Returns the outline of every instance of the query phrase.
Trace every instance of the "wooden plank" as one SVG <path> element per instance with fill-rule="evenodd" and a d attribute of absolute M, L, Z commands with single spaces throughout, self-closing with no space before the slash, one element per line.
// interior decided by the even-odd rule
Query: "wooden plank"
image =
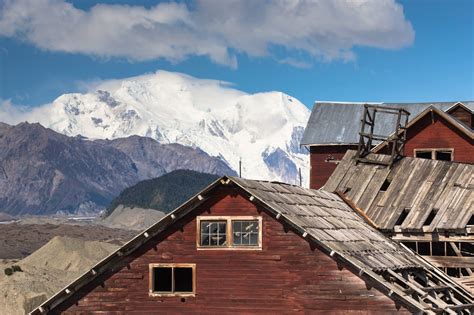
<path fill-rule="evenodd" d="M 346 175 L 348 169 L 354 165 L 355 163 L 353 159 L 356 153 L 355 151 L 348 151 L 345 155 L 332 174 L 326 183 L 322 188 L 328 191 L 332 192 L 336 191 Z"/>
<path fill-rule="evenodd" d="M 434 265 L 438 267 L 455 268 L 474 268 L 474 257 L 468 257 L 446 256 L 423 256 L 424 260 L 425 259 Z"/>

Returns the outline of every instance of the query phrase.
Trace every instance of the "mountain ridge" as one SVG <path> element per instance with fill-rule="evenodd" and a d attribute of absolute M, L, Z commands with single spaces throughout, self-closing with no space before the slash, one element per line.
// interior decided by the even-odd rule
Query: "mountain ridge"
<path fill-rule="evenodd" d="M 211 156 L 218 157 L 235 170 L 239 169 L 239 161 L 242 161 L 242 176 L 249 178 L 275 180 L 299 184 L 298 169 L 302 169 L 303 181 L 307 185 L 309 170 L 307 153 L 298 146 L 310 113 L 308 108 L 296 99 L 281 92 L 271 92 L 248 94 L 233 88 L 227 82 L 199 79 L 184 74 L 162 71 L 155 73 L 119 80 L 110 80 L 101 82 L 85 93 L 74 93 L 62 95 L 49 105 L 34 109 L 31 113 L 24 114 L 25 119 L 38 121 L 56 131 L 69 136 L 81 135 L 91 139 L 115 139 L 135 135 L 152 138 L 162 144 L 175 143 L 200 149 Z"/>
<path fill-rule="evenodd" d="M 135 184 L 141 180 L 159 176 L 176 169 L 187 168 L 202 172 L 235 175 L 234 171 L 228 167 L 226 163 L 199 150 L 180 145 L 160 144 L 151 139 L 129 138 L 110 140 L 91 141 L 80 137 L 69 137 L 44 127 L 40 124 L 21 123 L 15 126 L 0 124 L 0 211 L 13 215 L 71 213 L 96 213 L 104 209 L 112 199 L 124 189 Z M 136 148 L 136 143 L 142 141 L 149 144 L 140 149 Z M 134 150 L 134 156 L 128 155 Z"/>

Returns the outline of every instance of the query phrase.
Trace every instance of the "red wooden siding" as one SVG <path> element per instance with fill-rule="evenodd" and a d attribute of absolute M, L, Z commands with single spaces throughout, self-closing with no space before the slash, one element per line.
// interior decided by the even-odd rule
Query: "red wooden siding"
<path fill-rule="evenodd" d="M 373 289 L 367 290 L 363 281 L 345 269 L 340 271 L 334 261 L 317 249 L 311 248 L 308 242 L 290 231 L 260 208 L 251 203 L 248 199 L 230 188 L 220 188 L 209 201 L 180 221 L 167 234 L 153 239 L 135 253 L 114 273 L 102 276 L 75 295 L 75 301 L 63 306 L 64 314 L 82 314 L 94 311 L 116 312 L 130 314 L 176 313 L 182 314 L 191 313 L 268 313 L 338 313 L 342 314 L 395 313 L 396 309 L 392 300 Z M 263 219 L 263 249 L 254 251 L 236 250 L 196 250 L 196 215 L 261 215 Z M 179 297 L 149 297 L 148 292 L 148 267 L 149 263 L 195 263 L 197 276 L 196 296 L 183 298 Z"/>
<path fill-rule="evenodd" d="M 318 189 L 322 187 L 326 182 L 333 172 L 337 166 L 336 162 L 342 159 L 347 150 L 352 150 L 357 149 L 357 145 L 334 145 L 330 146 L 310 146 L 310 188 L 314 189 Z"/>
<path fill-rule="evenodd" d="M 454 161 L 466 163 L 474 163 L 474 145 L 473 140 L 468 137 L 456 128 L 437 115 L 426 115 L 425 117 L 410 127 L 407 131 L 407 140 L 405 148 L 405 155 L 413 157 L 414 155 L 414 149 L 431 148 L 454 148 Z"/>

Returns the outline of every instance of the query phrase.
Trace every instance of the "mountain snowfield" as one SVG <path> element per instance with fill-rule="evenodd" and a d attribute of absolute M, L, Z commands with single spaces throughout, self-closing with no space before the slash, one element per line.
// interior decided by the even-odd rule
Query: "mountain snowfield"
<path fill-rule="evenodd" d="M 229 83 L 212 80 L 198 79 L 184 74 L 160 71 L 155 73 L 119 80 L 104 81 L 98 84 L 87 93 L 63 94 L 52 103 L 35 109 L 31 112 L 25 114 L 26 119 L 36 121 L 58 132 L 71 136 L 81 135 L 93 139 L 111 139 L 133 135 L 150 137 L 162 143 L 176 143 L 199 148 L 211 155 L 220 157 L 232 168 L 238 172 L 240 159 L 242 162 L 242 176 L 248 178 L 281 181 L 291 183 L 299 183 L 298 168 L 302 168 L 303 182 L 307 186 L 309 170 L 308 155 L 304 148 L 300 148 L 299 143 L 310 112 L 299 100 L 280 92 L 249 94 L 232 88 Z"/>

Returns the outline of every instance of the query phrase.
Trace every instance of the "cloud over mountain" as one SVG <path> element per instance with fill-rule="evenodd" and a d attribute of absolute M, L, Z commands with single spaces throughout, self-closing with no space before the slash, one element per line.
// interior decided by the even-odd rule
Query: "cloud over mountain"
<path fill-rule="evenodd" d="M 354 46 L 365 46 L 386 49 L 396 49 L 412 44 L 414 37 L 414 31 L 410 22 L 406 20 L 402 6 L 393 0 L 366 0 L 354 1 L 346 0 L 324 1 L 283 0 L 279 1 L 198 0 L 188 5 L 181 2 L 168 2 L 149 7 L 134 5 L 98 4 L 84 11 L 63 0 L 5 0 L 0 6 L 0 36 L 18 38 L 45 50 L 89 55 L 101 57 L 121 57 L 136 61 L 152 60 L 162 58 L 176 63 L 192 56 L 206 56 L 216 63 L 237 68 L 236 53 L 243 53 L 253 57 L 271 57 L 283 62 L 275 51 L 279 49 L 305 56 L 309 60 L 355 59 Z M 303 65 L 303 61 L 285 61 L 290 64 Z"/>
<path fill-rule="evenodd" d="M 175 143 L 200 149 L 213 157 L 219 158 L 234 170 L 239 170 L 239 160 L 242 160 L 242 174 L 248 178 L 275 180 L 293 183 L 298 183 L 298 168 L 301 168 L 305 183 L 308 172 L 307 152 L 298 146 L 310 113 L 308 108 L 295 98 L 280 92 L 271 92 L 248 94 L 233 88 L 226 82 L 194 78 L 180 73 L 158 71 L 155 73 L 116 80 L 107 80 L 92 85 L 87 93 L 64 94 L 49 104 L 28 109 L 18 109 L 8 103 L 0 107 L 0 120 L 14 124 L 22 121 L 37 122 L 60 133 L 70 136 L 80 135 L 93 139 L 114 139 L 136 135 L 152 138 L 163 144 Z"/>

